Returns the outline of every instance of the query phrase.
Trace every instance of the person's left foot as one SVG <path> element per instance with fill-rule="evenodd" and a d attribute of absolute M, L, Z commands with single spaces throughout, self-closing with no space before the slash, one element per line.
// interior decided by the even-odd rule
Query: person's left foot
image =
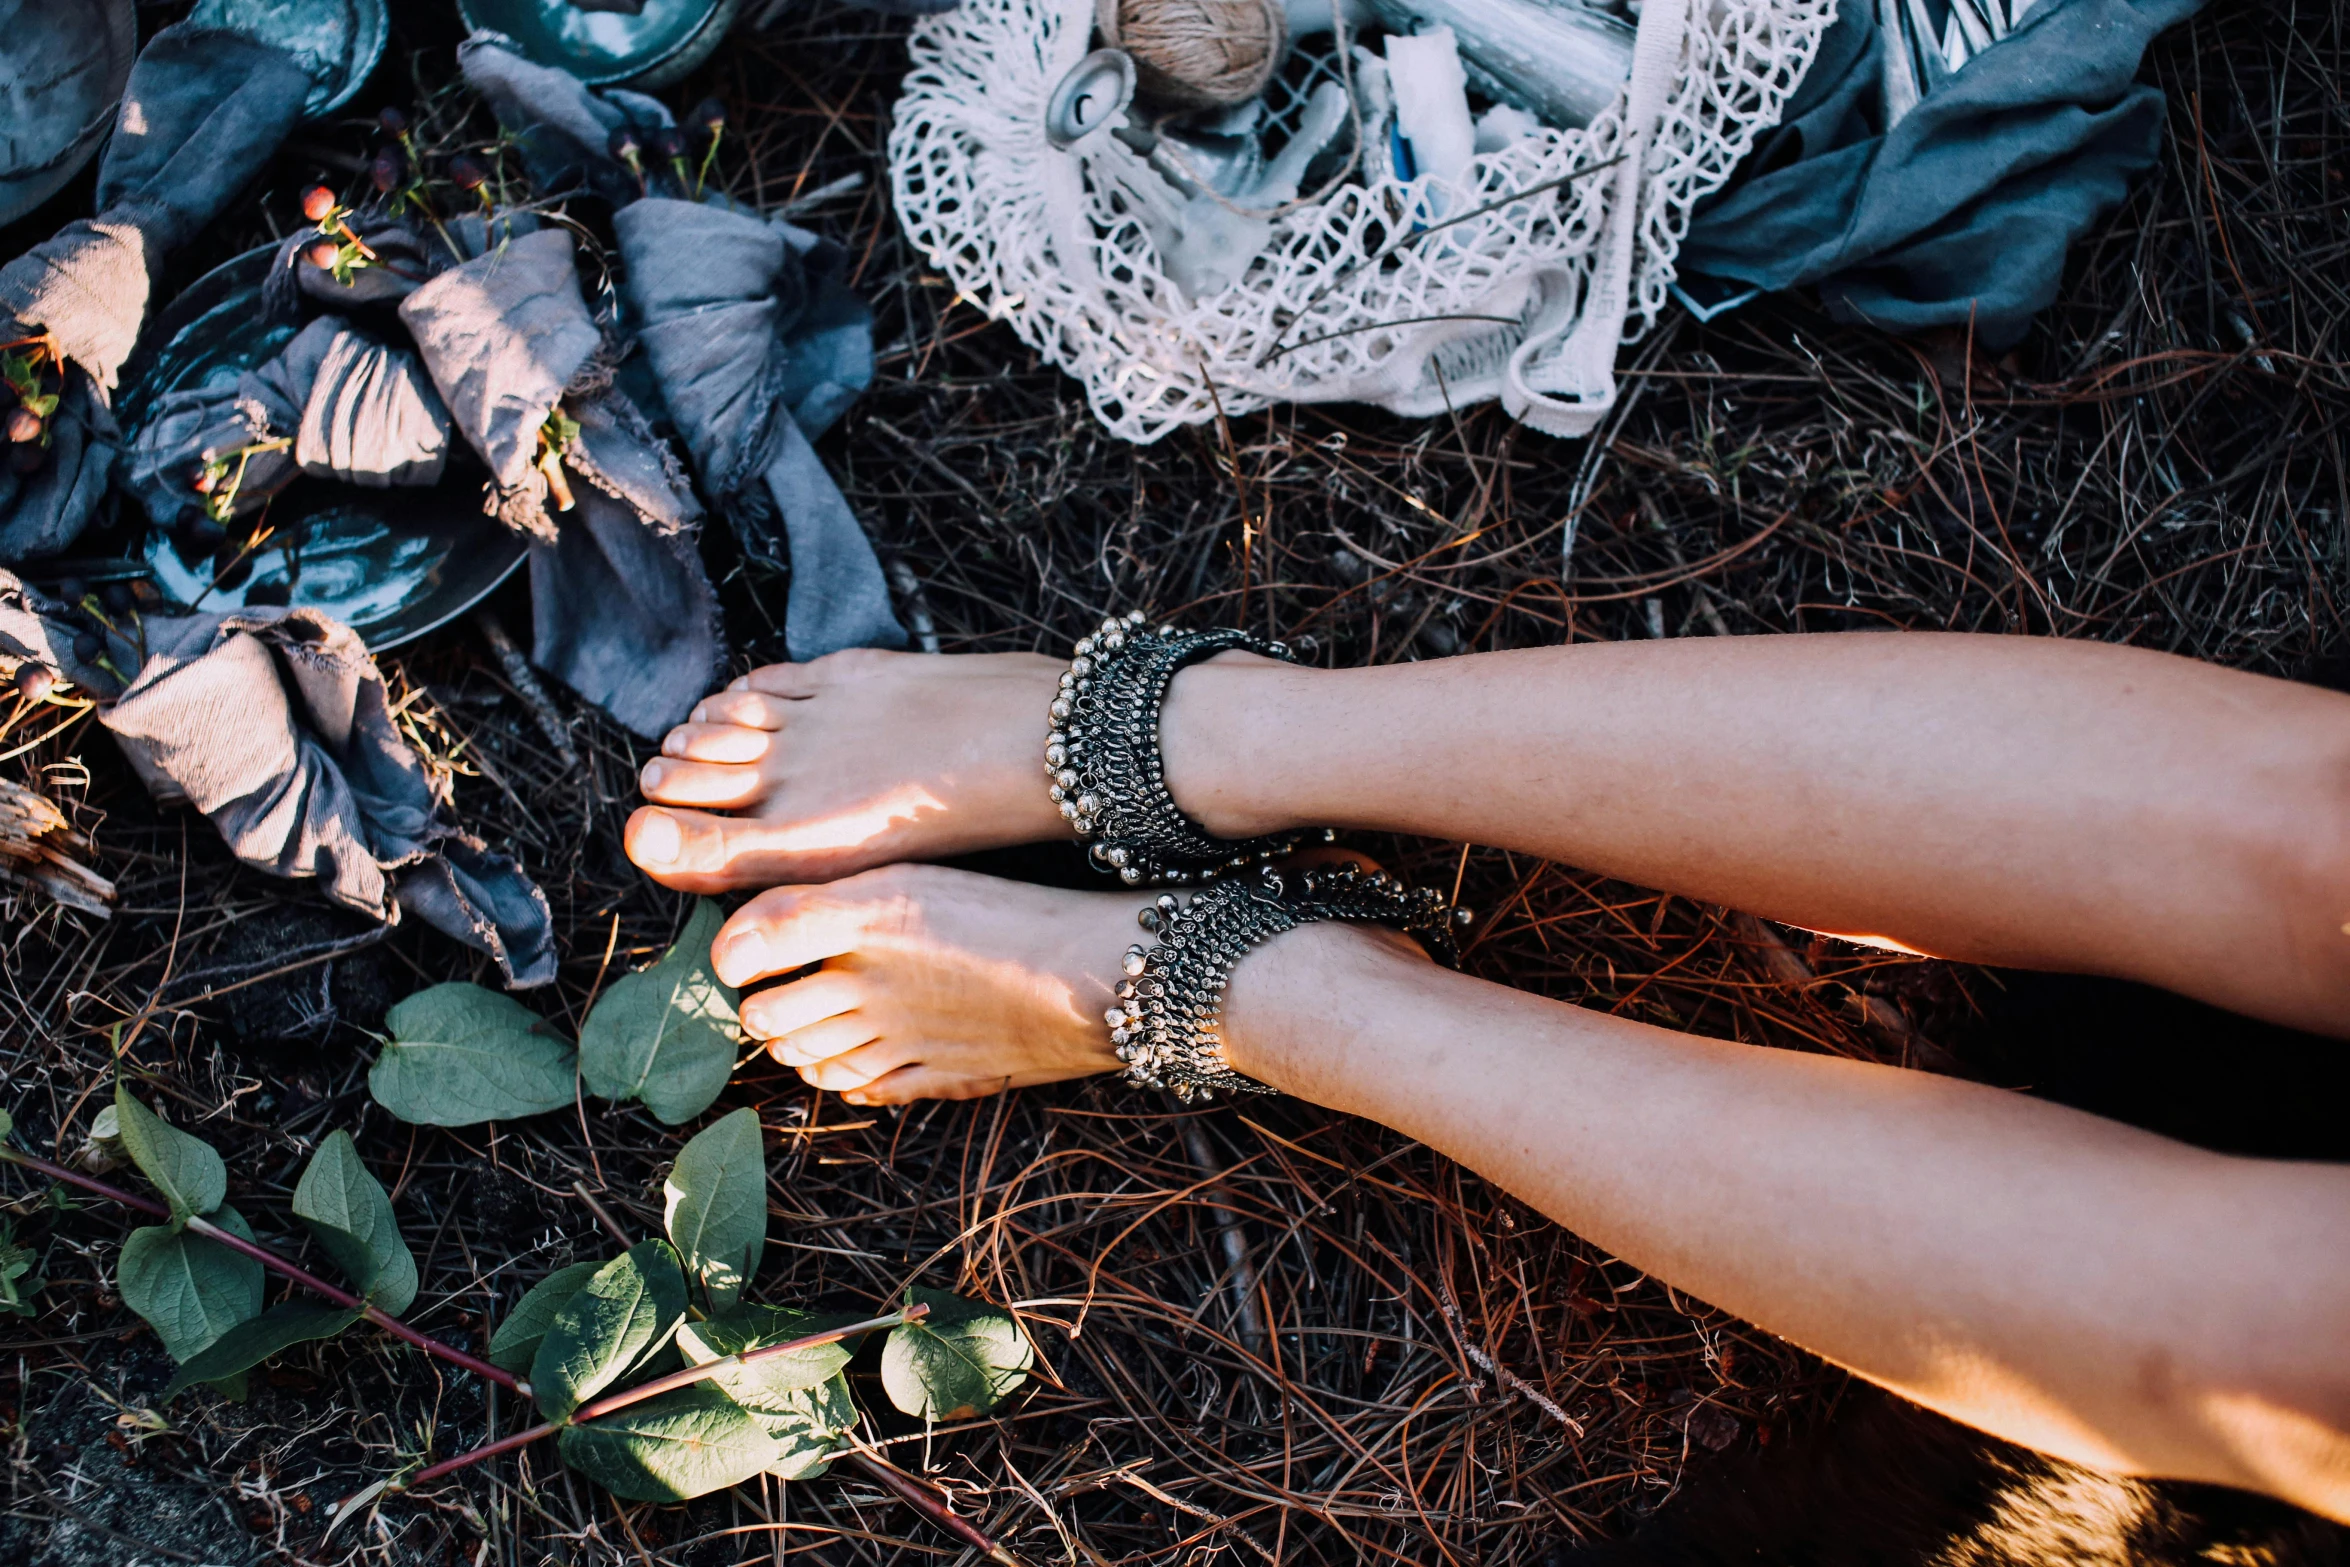
<path fill-rule="evenodd" d="M 720 979 L 737 988 L 820 964 L 815 972 L 745 997 L 739 1010 L 744 1029 L 810 1083 L 858 1104 L 901 1103 L 921 1098 L 973 1098 L 1011 1088 L 1119 1070 L 1102 1014 L 1111 1005 L 1126 949 L 1142 936 L 1135 915 L 1151 901 L 1147 894 L 1065 892 L 934 866 L 898 864 L 822 885 L 782 887 L 760 894 L 729 920 L 711 946 Z"/>

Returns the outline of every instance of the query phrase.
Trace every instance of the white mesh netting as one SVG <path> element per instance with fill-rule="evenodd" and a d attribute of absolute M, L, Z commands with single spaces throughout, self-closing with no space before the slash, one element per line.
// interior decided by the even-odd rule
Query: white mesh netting
<path fill-rule="evenodd" d="M 1092 46 L 1092 0 L 964 0 L 960 9 L 919 24 L 889 143 L 895 205 L 911 239 L 967 298 L 1084 384 L 1094 413 L 1118 436 L 1147 444 L 1179 426 L 1284 401 L 1363 401 L 1415 416 L 1500 396 L 1513 414 L 1555 434 L 1585 433 L 1613 402 L 1616 349 L 1647 330 L 1663 306 L 1692 203 L 1721 185 L 1761 132 L 1774 124 L 1834 14 L 1835 0 L 1646 0 L 1630 83 L 1613 108 L 1581 130 L 1545 129 L 1475 160 L 1458 190 L 1433 180 L 1347 185 L 1274 221 L 1271 243 L 1231 288 L 1193 301 L 1168 279 L 1136 213 L 1138 192 L 1160 177 L 1116 138 L 1098 134 L 1064 151 L 1048 144 L 1044 119 L 1054 85 Z M 1316 82 L 1335 74 L 1338 59 L 1327 34 L 1288 67 L 1267 98 L 1278 143 Z"/>

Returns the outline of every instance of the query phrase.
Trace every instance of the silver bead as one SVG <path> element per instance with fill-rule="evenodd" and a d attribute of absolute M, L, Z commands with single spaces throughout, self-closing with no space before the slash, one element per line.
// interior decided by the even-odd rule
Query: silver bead
<path fill-rule="evenodd" d="M 1142 610 L 1137 609 L 1129 612 L 1124 618 L 1128 624 L 1138 626 L 1145 622 L 1146 616 Z"/>
<path fill-rule="evenodd" d="M 1058 743 L 1048 744 L 1044 754 L 1049 768 L 1057 769 L 1063 766 L 1068 759 L 1065 745 Z"/>
<path fill-rule="evenodd" d="M 1048 787 L 1048 795 L 1057 802 L 1067 802 L 1067 794 L 1062 785 L 1056 781 Z M 1066 816 L 1071 812 L 1064 812 Z"/>
<path fill-rule="evenodd" d="M 1064 768 L 1055 774 L 1055 784 L 1063 790 L 1075 789 L 1080 781 L 1079 775 L 1075 770 Z"/>
<path fill-rule="evenodd" d="M 1119 869 L 1118 873 L 1122 882 L 1130 886 L 1139 886 L 1145 879 L 1143 871 L 1138 867 L 1130 865 Z"/>
<path fill-rule="evenodd" d="M 1047 741 L 1048 746 L 1060 745 L 1065 747 L 1069 741 L 1069 736 L 1064 730 L 1056 729 L 1048 734 Z"/>
<path fill-rule="evenodd" d="M 1077 804 L 1080 811 L 1087 816 L 1099 815 L 1103 808 L 1103 803 L 1097 795 L 1086 793 L 1078 797 Z M 1067 782 L 1070 787 L 1078 781 L 1072 774 Z"/>
<path fill-rule="evenodd" d="M 1110 866 L 1123 869 L 1131 862 L 1131 851 L 1121 844 L 1110 848 L 1105 857 Z"/>
<path fill-rule="evenodd" d="M 1073 657 L 1084 657 L 1089 655 L 1094 651 L 1095 643 L 1091 636 L 1079 640 L 1074 646 Z"/>
<path fill-rule="evenodd" d="M 1074 803 L 1063 799 L 1059 804 L 1058 808 L 1064 819 L 1074 822 L 1078 814 L 1077 809 Z"/>
<path fill-rule="evenodd" d="M 1067 719 L 1072 709 L 1070 702 L 1065 698 L 1057 697 L 1050 705 L 1049 712 L 1052 719 L 1057 722 Z"/>
<path fill-rule="evenodd" d="M 1137 913 L 1137 922 L 1146 932 L 1157 933 L 1161 928 L 1161 920 L 1157 909 L 1146 907 Z"/>
<path fill-rule="evenodd" d="M 1104 1019 L 1111 1029 L 1116 1030 L 1122 1029 L 1128 1020 L 1127 1014 L 1123 1008 L 1114 1006 L 1106 1010 Z"/>
<path fill-rule="evenodd" d="M 1467 927 L 1473 923 L 1475 917 L 1473 912 L 1470 908 L 1463 906 L 1454 908 L 1452 915 L 1453 921 L 1460 926 Z"/>
<path fill-rule="evenodd" d="M 1094 667 L 1091 658 L 1085 655 L 1079 655 L 1073 661 L 1068 674 L 1073 678 L 1088 676 Z"/>
<path fill-rule="evenodd" d="M 1122 964 L 1123 971 L 1129 976 L 1139 976 L 1146 971 L 1146 951 L 1139 943 L 1130 946 L 1125 955 Z"/>
<path fill-rule="evenodd" d="M 1161 917 L 1171 917 L 1180 910 L 1180 902 L 1173 895 L 1162 893 L 1155 901 L 1155 906 Z"/>
<path fill-rule="evenodd" d="M 1114 652 L 1124 649 L 1126 643 L 1125 634 L 1121 631 L 1113 630 L 1105 634 L 1102 640 L 1102 645 L 1107 651 Z"/>

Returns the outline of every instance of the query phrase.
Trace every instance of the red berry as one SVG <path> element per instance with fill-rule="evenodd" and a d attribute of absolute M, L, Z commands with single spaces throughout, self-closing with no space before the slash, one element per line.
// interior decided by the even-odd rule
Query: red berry
<path fill-rule="evenodd" d="M 14 676 L 15 687 L 25 699 L 36 702 L 45 698 L 57 683 L 57 673 L 44 664 L 29 659 L 20 664 Z"/>
<path fill-rule="evenodd" d="M 395 106 L 387 106 L 379 112 L 378 123 L 385 134 L 397 137 L 406 134 L 409 128 L 409 121 L 404 112 Z"/>
<path fill-rule="evenodd" d="M 320 240 L 307 247 L 305 254 L 312 264 L 323 270 L 332 270 L 340 260 L 341 248 L 336 242 L 329 240 Z"/>
<path fill-rule="evenodd" d="M 726 118 L 723 104 L 717 98 L 707 98 L 696 107 L 689 120 L 707 132 L 716 132 L 724 127 Z"/>
<path fill-rule="evenodd" d="M 198 494 L 211 494 L 217 489 L 221 476 L 217 470 L 208 465 L 197 470 L 192 481 L 192 489 Z"/>
<path fill-rule="evenodd" d="M 27 443 L 39 441 L 44 433 L 44 421 L 30 410 L 20 406 L 9 414 L 6 421 L 6 433 L 10 442 Z"/>
<path fill-rule="evenodd" d="M 315 185 L 304 191 L 301 198 L 303 214 L 312 222 L 324 223 L 334 215 L 339 204 L 333 192 L 323 185 Z"/>
<path fill-rule="evenodd" d="M 380 194 L 389 194 L 401 184 L 404 171 L 403 161 L 396 151 L 388 148 L 377 153 L 370 165 L 371 182 Z"/>
<path fill-rule="evenodd" d="M 460 189 L 471 192 L 478 189 L 486 183 L 488 176 L 487 171 L 476 161 L 468 156 L 460 155 L 452 160 L 449 167 L 450 178 Z"/>

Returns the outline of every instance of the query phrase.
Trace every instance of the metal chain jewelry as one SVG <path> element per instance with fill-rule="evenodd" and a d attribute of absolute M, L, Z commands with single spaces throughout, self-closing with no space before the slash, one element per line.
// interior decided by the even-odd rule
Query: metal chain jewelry
<path fill-rule="evenodd" d="M 1170 1089 L 1186 1103 L 1216 1093 L 1270 1093 L 1274 1090 L 1233 1070 L 1224 1059 L 1220 1008 L 1232 968 L 1249 951 L 1272 936 L 1310 922 L 1329 919 L 1390 924 L 1415 937 L 1438 961 L 1457 967 L 1456 927 L 1470 923 L 1471 915 L 1431 888 L 1410 889 L 1386 872 L 1367 874 L 1353 864 L 1303 869 L 1260 868 L 1254 877 L 1236 876 L 1194 893 L 1186 903 L 1166 893 L 1138 914 L 1139 924 L 1160 938 L 1153 949 L 1136 942 L 1126 953 L 1116 1003 L 1105 1012 L 1111 1043 L 1131 1083 Z"/>
<path fill-rule="evenodd" d="M 1242 840 L 1217 838 L 1186 817 L 1173 801 L 1166 785 L 1159 730 L 1161 708 L 1174 675 L 1189 664 L 1235 647 L 1294 663 L 1288 647 L 1231 629 L 1188 632 L 1164 625 L 1152 630 L 1139 611 L 1105 620 L 1095 633 L 1079 641 L 1050 708 L 1052 725 L 1044 752 L 1051 796 L 1101 868 L 1116 873 L 1125 884 L 1204 882 L 1291 851 L 1306 835 L 1285 834 Z"/>

